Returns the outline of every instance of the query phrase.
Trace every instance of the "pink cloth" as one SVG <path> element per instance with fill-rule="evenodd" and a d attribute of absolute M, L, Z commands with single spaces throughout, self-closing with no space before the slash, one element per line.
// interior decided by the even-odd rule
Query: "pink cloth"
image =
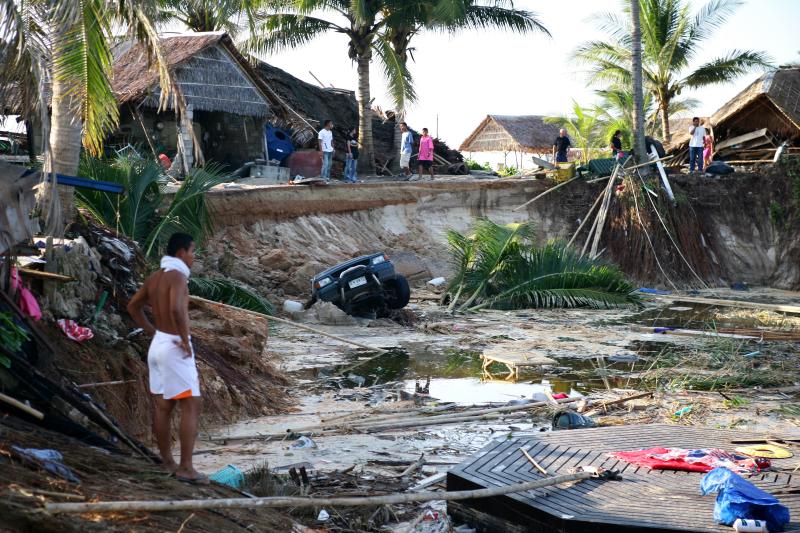
<path fill-rule="evenodd" d="M 42 315 L 40 307 L 33 293 L 26 287 L 22 283 L 19 277 L 19 273 L 16 268 L 12 268 L 11 277 L 11 284 L 13 289 L 19 293 L 19 300 L 18 304 L 22 313 L 32 318 L 37 321 L 41 319 Z"/>
<path fill-rule="evenodd" d="M 748 474 L 757 472 L 770 466 L 770 462 L 762 458 L 753 458 L 732 454 L 720 449 L 695 449 L 663 448 L 658 447 L 641 450 L 612 452 L 608 456 L 639 466 L 657 470 L 674 470 L 706 473 L 717 467 L 724 467 L 741 474 Z"/>
<path fill-rule="evenodd" d="M 421 160 L 431 161 L 435 158 L 433 157 L 434 151 L 434 143 L 432 137 L 429 136 L 425 137 L 421 137 L 419 145 L 419 154 L 418 159 Z"/>
<path fill-rule="evenodd" d="M 93 338 L 93 331 L 89 328 L 78 325 L 75 321 L 68 319 L 59 319 L 58 324 L 60 328 L 69 339 L 79 342 L 82 342 Z"/>

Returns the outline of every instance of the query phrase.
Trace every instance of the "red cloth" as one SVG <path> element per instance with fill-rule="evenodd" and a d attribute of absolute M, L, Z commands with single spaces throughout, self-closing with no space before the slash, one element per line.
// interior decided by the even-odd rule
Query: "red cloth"
<path fill-rule="evenodd" d="M 552 394 L 553 399 L 563 399 L 568 398 L 568 395 L 565 393 L 554 393 L 556 394 Z"/>
<path fill-rule="evenodd" d="M 158 157 L 159 162 L 164 170 L 169 170 L 171 166 L 172 163 L 170 159 L 167 155 L 162 153 Z"/>
<path fill-rule="evenodd" d="M 631 451 L 612 452 L 608 455 L 635 465 L 657 470 L 674 470 L 706 473 L 717 467 L 724 467 L 738 473 L 749 474 L 770 466 L 770 461 L 763 459 L 758 459 L 732 454 L 720 449 L 698 449 L 662 448 L 654 448 Z"/>
<path fill-rule="evenodd" d="M 69 339 L 79 342 L 82 342 L 93 338 L 93 331 L 89 328 L 78 325 L 75 321 L 67 319 L 59 319 L 58 324 L 61 329 Z"/>

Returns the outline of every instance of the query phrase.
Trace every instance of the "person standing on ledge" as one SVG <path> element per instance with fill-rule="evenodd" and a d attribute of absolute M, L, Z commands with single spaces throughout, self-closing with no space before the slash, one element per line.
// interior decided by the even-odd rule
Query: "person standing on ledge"
<path fill-rule="evenodd" d="M 559 135 L 554 142 L 552 154 L 553 154 L 553 158 L 556 163 L 568 162 L 568 151 L 571 146 L 571 142 L 567 134 L 566 129 L 562 128 L 559 131 Z"/>
<path fill-rule="evenodd" d="M 421 179 L 424 171 L 426 170 L 429 172 L 431 179 L 434 179 L 434 172 L 433 168 L 434 158 L 434 143 L 433 139 L 429 134 L 427 128 L 423 128 L 419 144 L 418 167 L 418 174 Z"/>
<path fill-rule="evenodd" d="M 410 162 L 413 150 L 413 135 L 405 122 L 400 122 L 399 127 L 402 133 L 400 156 L 400 167 L 407 179 L 411 177 Z"/>
<path fill-rule="evenodd" d="M 330 172 L 332 164 L 334 152 L 333 143 L 333 137 L 332 133 L 333 123 L 331 120 L 325 120 L 323 128 L 319 132 L 318 136 L 319 148 L 322 153 L 322 159 L 321 176 L 326 182 L 330 182 Z"/>
<path fill-rule="evenodd" d="M 694 173 L 696 164 L 699 172 L 703 172 L 703 152 L 705 141 L 706 129 L 701 124 L 699 117 L 694 117 L 689 132 L 691 136 L 689 144 L 690 173 Z"/>
<path fill-rule="evenodd" d="M 347 152 L 345 168 L 345 181 L 349 183 L 357 183 L 357 165 L 359 154 L 358 134 L 357 129 L 353 128 L 348 136 L 347 143 Z"/>
<path fill-rule="evenodd" d="M 188 302 L 188 279 L 194 259 L 195 245 L 191 236 L 184 233 L 175 233 L 169 238 L 166 255 L 161 260 L 160 269 L 147 278 L 142 286 L 129 302 L 127 309 L 134 321 L 153 337 L 148 353 L 149 386 L 155 404 L 154 421 L 154 431 L 163 463 L 181 481 L 193 484 L 209 484 L 209 477 L 194 470 L 192 459 L 201 405 L 198 374 L 189 331 Z M 171 415 L 176 405 L 180 405 L 181 412 L 180 429 L 180 464 L 175 462 L 171 449 Z M 155 324 L 150 322 L 144 311 L 145 306 L 150 306 Z"/>

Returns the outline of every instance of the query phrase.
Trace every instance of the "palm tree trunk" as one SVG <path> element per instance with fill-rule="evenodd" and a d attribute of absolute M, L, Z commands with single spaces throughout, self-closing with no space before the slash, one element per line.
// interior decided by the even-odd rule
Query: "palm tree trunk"
<path fill-rule="evenodd" d="M 634 149 L 639 162 L 648 161 L 646 150 L 643 106 L 644 108 L 641 39 L 640 10 L 640 0 L 631 0 L 632 46 L 633 101 Z M 647 173 L 648 167 L 642 167 L 642 174 Z"/>
<path fill-rule="evenodd" d="M 662 132 L 664 143 L 669 143 L 671 140 L 671 133 L 669 123 L 669 101 L 665 101 L 660 103 L 660 110 L 662 125 Z"/>
<path fill-rule="evenodd" d="M 404 113 L 397 111 L 395 113 L 395 123 L 393 139 L 393 153 L 392 155 L 393 159 L 390 168 L 393 174 L 397 174 L 400 172 L 399 157 L 402 141 L 402 133 L 399 127 L 400 122 L 404 121 Z"/>
<path fill-rule="evenodd" d="M 73 176 L 77 175 L 80 157 L 82 130 L 80 115 L 76 112 L 77 106 L 74 102 L 74 97 L 67 93 L 67 83 L 57 76 L 53 76 L 52 85 L 52 110 L 50 136 L 51 159 L 51 171 L 57 173 Z M 58 186 L 58 192 L 61 208 L 62 223 L 67 224 L 75 220 L 75 209 L 72 187 Z M 58 53 L 59 47 L 57 43 L 53 51 L 54 55 Z M 45 198 L 50 195 L 49 187 L 45 189 Z"/>
<path fill-rule="evenodd" d="M 357 61 L 358 87 L 359 133 L 359 142 L 361 146 L 361 151 L 358 165 L 360 171 L 372 174 L 375 174 L 374 147 L 372 124 L 372 113 L 370 105 L 370 85 L 369 68 L 371 60 L 371 53 L 368 47 L 366 52 L 358 56 Z"/>

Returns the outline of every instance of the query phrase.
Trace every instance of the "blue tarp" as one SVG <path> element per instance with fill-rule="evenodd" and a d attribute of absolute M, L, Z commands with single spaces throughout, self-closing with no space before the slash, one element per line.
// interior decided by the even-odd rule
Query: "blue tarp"
<path fill-rule="evenodd" d="M 737 518 L 762 520 L 766 522 L 770 532 L 782 531 L 784 526 L 790 522 L 790 516 L 788 508 L 780 504 L 779 500 L 770 494 L 762 490 L 730 470 L 720 467 L 710 471 L 701 480 L 700 488 L 703 495 L 718 492 L 714 510 L 714 518 L 718 523 L 731 526 Z"/>

